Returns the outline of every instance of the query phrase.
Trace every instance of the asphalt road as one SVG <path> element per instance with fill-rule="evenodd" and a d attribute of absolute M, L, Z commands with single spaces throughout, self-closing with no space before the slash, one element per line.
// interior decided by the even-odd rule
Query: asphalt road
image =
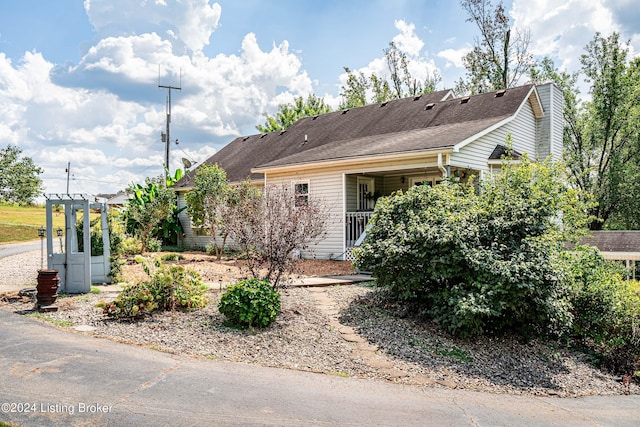
<path fill-rule="evenodd" d="M 41 244 L 40 240 L 35 240 L 37 241 L 32 241 L 20 243 L 0 244 L 0 259 L 8 256 L 15 255 L 20 253 L 32 251 L 41 249 Z M 46 240 L 44 243 L 44 251 L 46 251 Z"/>
<path fill-rule="evenodd" d="M 131 426 L 170 425 L 174 426 L 251 425 L 303 426 L 310 425 L 389 426 L 467 426 L 582 426 L 587 425 L 640 426 L 640 396 L 595 397 L 576 399 L 540 398 L 480 393 L 466 391 L 397 385 L 379 381 L 361 380 L 211 360 L 191 359 L 63 331 L 16 314 L 0 310 L 0 419 L 24 426 L 56 426 L 79 425 Z"/>

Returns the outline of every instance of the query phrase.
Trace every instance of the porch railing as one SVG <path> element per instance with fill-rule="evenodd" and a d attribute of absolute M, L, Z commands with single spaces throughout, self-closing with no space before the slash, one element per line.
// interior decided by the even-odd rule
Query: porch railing
<path fill-rule="evenodd" d="M 366 212 L 347 212 L 346 215 L 345 225 L 346 239 L 346 247 L 350 248 L 354 247 L 357 240 L 362 234 L 364 232 L 367 225 L 373 212 L 368 211 Z"/>

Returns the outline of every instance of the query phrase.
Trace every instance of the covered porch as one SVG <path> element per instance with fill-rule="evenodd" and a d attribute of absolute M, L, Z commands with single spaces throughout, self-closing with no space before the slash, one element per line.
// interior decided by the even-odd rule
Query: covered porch
<path fill-rule="evenodd" d="M 428 185 L 433 186 L 438 184 L 448 177 L 454 177 L 463 180 L 467 179 L 472 175 L 478 175 L 480 171 L 444 166 L 432 166 L 434 167 L 417 168 L 398 170 L 345 174 L 344 179 L 345 216 L 344 220 L 345 230 L 345 260 L 353 260 L 352 251 L 359 243 L 359 239 L 363 236 L 379 198 L 390 195 L 399 190 L 406 191 L 411 187 L 417 185 Z"/>

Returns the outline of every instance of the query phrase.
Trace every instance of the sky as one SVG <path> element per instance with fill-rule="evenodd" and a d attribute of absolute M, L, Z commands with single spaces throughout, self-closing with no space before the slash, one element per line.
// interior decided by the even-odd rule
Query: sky
<path fill-rule="evenodd" d="M 254 126 L 265 122 L 264 113 L 275 113 L 279 105 L 313 92 L 334 108 L 338 107 L 340 89 L 346 78 L 343 68 L 386 75 L 383 50 L 392 40 L 409 57 L 413 77 L 421 78 L 437 70 L 443 77 L 438 89 L 451 88 L 465 72 L 461 60 L 479 34 L 456 0 L 84 0 L 0 0 L 0 148 L 15 144 L 43 170 L 44 194 L 69 193 L 97 194 L 114 193 L 163 173 L 165 144 L 160 139 L 165 128 L 168 90 L 157 86 L 181 87 L 171 91 L 170 169 L 183 168 L 182 157 L 196 166 L 236 137 L 258 133 Z M 530 51 L 537 57 L 550 56 L 563 71 L 577 71 L 580 56 L 597 31 L 605 35 L 617 30 L 630 44 L 631 57 L 640 53 L 640 8 L 635 0 L 508 0 L 503 2 L 514 27 L 531 31 Z"/>

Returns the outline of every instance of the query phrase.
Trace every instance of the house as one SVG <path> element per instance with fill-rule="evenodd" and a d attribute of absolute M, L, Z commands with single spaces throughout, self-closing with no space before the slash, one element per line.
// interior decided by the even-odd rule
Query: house
<path fill-rule="evenodd" d="M 610 260 L 621 261 L 625 265 L 627 272 L 629 278 L 635 280 L 637 276 L 636 262 L 640 260 L 640 231 L 634 231 L 628 230 L 626 231 L 592 231 L 588 237 L 583 238 L 581 243 L 592 246 L 597 247 L 604 258 Z"/>
<path fill-rule="evenodd" d="M 321 197 L 333 210 L 328 237 L 303 256 L 327 259 L 350 259 L 350 252 L 369 220 L 377 198 L 417 184 L 435 185 L 445 178 L 454 176 L 465 179 L 471 175 L 481 176 L 498 172 L 505 142 L 510 134 L 514 153 L 527 153 L 534 161 L 549 157 L 560 158 L 562 151 L 562 93 L 556 86 L 551 83 L 537 86 L 532 84 L 484 94 L 454 98 L 450 91 L 442 91 L 314 116 L 300 119 L 286 131 L 238 137 L 206 161 L 209 165 L 216 163 L 226 171 L 230 182 L 241 182 L 248 177 L 260 185 L 271 183 L 289 183 L 304 197 Z M 181 218 L 185 232 L 180 244 L 204 248 L 210 237 L 197 234 L 190 226 L 190 220 L 183 211 Z M 184 194 L 192 187 L 194 170 L 175 185 L 179 195 L 179 206 L 184 206 Z"/>

